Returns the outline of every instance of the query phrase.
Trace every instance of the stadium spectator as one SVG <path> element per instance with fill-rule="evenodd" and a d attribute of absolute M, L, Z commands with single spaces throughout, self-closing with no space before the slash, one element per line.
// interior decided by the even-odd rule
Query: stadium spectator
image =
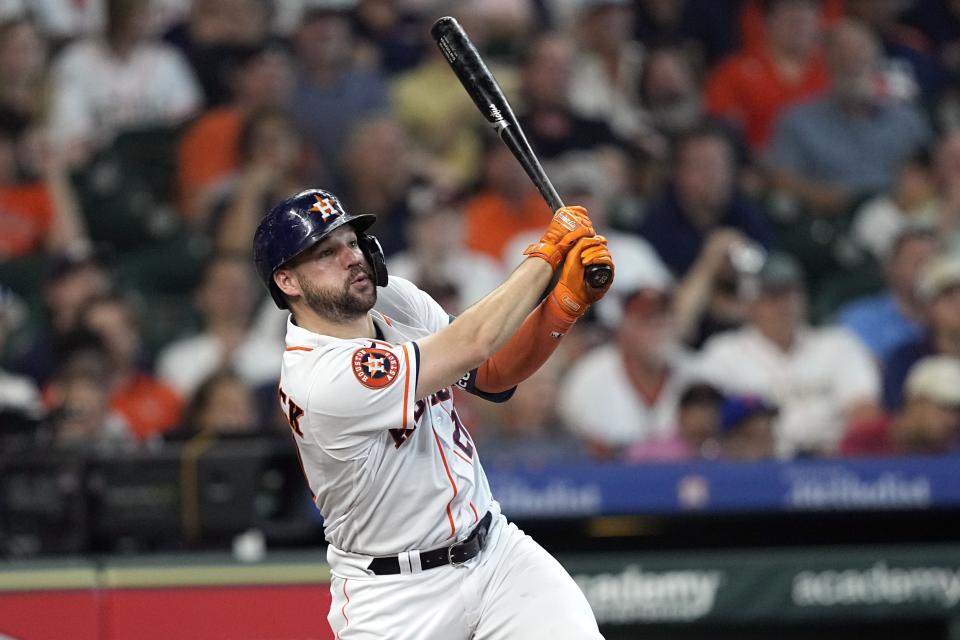
<path fill-rule="evenodd" d="M 670 41 L 678 43 L 702 64 L 711 66 L 724 57 L 734 51 L 737 45 L 737 12 L 740 6 L 740 2 L 717 2 L 713 0 L 646 0 L 635 4 L 635 18 L 634 32 L 638 41 L 645 43 Z"/>
<path fill-rule="evenodd" d="M 737 26 L 734 31 L 739 37 L 740 50 L 754 50 L 763 49 L 766 45 L 767 34 L 764 7 L 764 3 L 768 0 L 745 0 L 738 6 Z M 828 30 L 844 18 L 845 10 L 844 4 L 846 0 L 819 0 L 819 6 L 820 22 L 824 30 Z"/>
<path fill-rule="evenodd" d="M 580 441 L 568 431 L 563 429 L 557 410 L 557 384 L 563 371 L 564 354 L 557 355 L 519 386 L 509 402 L 500 404 L 471 402 L 470 406 L 484 413 L 477 416 L 470 423 L 481 427 L 470 433 L 482 452 L 484 465 L 542 467 L 543 465 L 587 461 L 588 457 Z"/>
<path fill-rule="evenodd" d="M 934 165 L 938 199 L 935 213 L 930 215 L 930 221 L 938 230 L 947 250 L 956 253 L 960 252 L 960 129 L 944 133 L 936 148 Z"/>
<path fill-rule="evenodd" d="M 726 399 L 721 408 L 720 433 L 718 439 L 719 455 L 720 459 L 748 462 L 770 459 L 775 455 L 774 421 L 778 413 L 777 409 L 762 398 L 755 396 L 733 396 Z"/>
<path fill-rule="evenodd" d="M 38 387 L 33 380 L 26 376 L 14 374 L 4 369 L 0 358 L 0 424 L 4 425 L 0 432 L 0 439 L 8 429 L 25 428 L 39 421 L 43 415 L 43 408 Z M 23 302 L 10 290 L 0 285 L 0 356 L 4 353 L 7 337 L 18 327 L 26 313 Z"/>
<path fill-rule="evenodd" d="M 960 358 L 960 256 L 945 254 L 935 258 L 928 263 L 919 280 L 919 298 L 926 307 L 926 332 L 914 340 L 902 345 L 891 353 L 884 363 L 883 394 L 884 405 L 888 411 L 895 411 L 902 405 L 904 386 L 908 373 L 915 363 L 928 356 L 941 355 Z"/>
<path fill-rule="evenodd" d="M 675 306 L 678 334 L 685 343 L 698 349 L 712 336 L 720 332 L 737 328 L 744 322 L 746 310 L 738 289 L 743 279 L 752 276 L 761 265 L 766 253 L 762 246 L 751 240 L 737 229 L 721 228 L 711 232 L 695 261 L 678 283 Z"/>
<path fill-rule="evenodd" d="M 198 385 L 184 411 L 181 427 L 164 435 L 166 440 L 176 441 L 199 437 L 210 439 L 260 435 L 259 420 L 254 394 L 246 382 L 230 370 L 222 369 L 209 375 Z"/>
<path fill-rule="evenodd" d="M 715 386 L 697 381 L 684 389 L 679 398 L 678 403 L 676 425 L 670 433 L 645 442 L 640 442 L 629 447 L 624 458 L 625 462 L 636 463 L 684 461 L 700 458 L 711 459 L 718 456 L 718 441 L 721 425 L 721 410 L 724 406 L 724 396 Z"/>
<path fill-rule="evenodd" d="M 708 341 L 702 351 L 698 372 L 729 394 L 756 395 L 777 405 L 780 409 L 775 432 L 777 454 L 782 457 L 834 453 L 848 423 L 878 411 L 879 374 L 871 356 L 859 340 L 842 328 L 830 326 L 814 328 L 806 324 L 806 292 L 799 266 L 788 255 L 775 253 L 770 255 L 756 277 L 745 282 L 740 289 L 747 306 L 747 323 L 738 330 L 718 334 Z"/>
<path fill-rule="evenodd" d="M 925 306 L 918 296 L 919 281 L 925 267 L 942 247 L 935 230 L 929 227 L 908 227 L 900 232 L 894 241 L 884 265 L 886 288 L 882 293 L 855 300 L 842 307 L 837 316 L 837 322 L 858 336 L 881 363 L 896 349 L 904 343 L 914 341 L 924 333 Z"/>
<path fill-rule="evenodd" d="M 98 378 L 98 383 L 107 390 L 110 407 L 124 418 L 131 432 L 141 441 L 146 440 L 176 427 L 179 421 L 183 403 L 174 389 L 151 376 L 143 367 L 142 339 L 139 320 L 131 302 L 116 293 L 93 298 L 81 312 L 79 326 L 98 335 L 106 348 L 109 359 L 108 372 Z"/>
<path fill-rule="evenodd" d="M 212 186 L 235 170 L 239 164 L 239 143 L 245 120 L 260 110 L 284 108 L 289 105 L 293 82 L 291 62 L 287 53 L 278 47 L 264 47 L 250 50 L 247 55 L 238 58 L 235 69 L 230 78 L 232 100 L 225 105 L 205 111 L 185 132 L 178 145 L 177 160 L 177 176 L 178 198 L 181 214 L 201 228 L 205 221 L 199 218 L 202 211 L 209 210 L 203 199 L 209 198 Z"/>
<path fill-rule="evenodd" d="M 457 82 L 450 82 L 451 70 L 442 54 L 434 44 L 430 43 L 427 55 L 419 65 L 393 77 L 389 86 L 390 110 L 408 132 L 412 141 L 444 167 L 449 172 L 451 180 L 463 189 L 473 184 L 480 170 L 483 142 L 476 128 L 477 109 L 470 97 Z M 490 64 L 502 89 L 509 94 L 519 84 L 514 67 L 501 67 L 491 60 Z"/>
<path fill-rule="evenodd" d="M 93 0 L 81 2 L 70 0 L 48 0 L 36 1 L 24 0 L 21 4 L 28 5 L 43 33 L 51 40 L 53 45 L 58 47 L 67 42 L 83 37 L 94 36 L 102 32 L 105 21 L 105 3 L 101 0 Z M 18 4 L 16 0 L 12 4 Z"/>
<path fill-rule="evenodd" d="M 214 108 L 227 103 L 234 97 L 231 79 L 235 68 L 253 50 L 261 48 L 268 39 L 273 9 L 270 0 L 192 0 L 186 17 L 171 27 L 162 37 L 165 41 L 178 49 L 189 62 L 198 80 L 203 96 L 203 101 L 208 108 Z"/>
<path fill-rule="evenodd" d="M 913 2 L 903 16 L 903 22 L 919 29 L 927 41 L 930 50 L 942 68 L 948 85 L 954 85 L 960 71 L 960 5 L 952 1 L 942 1 L 938 2 Z"/>
<path fill-rule="evenodd" d="M 125 416 L 112 405 L 107 381 L 111 373 L 111 358 L 109 349 L 100 334 L 83 328 L 79 328 L 62 337 L 57 346 L 57 371 L 51 382 L 44 390 L 44 401 L 48 409 L 48 431 L 40 435 L 40 440 L 48 439 L 54 447 L 78 449 L 94 449 L 132 446 L 136 441 Z"/>
<path fill-rule="evenodd" d="M 742 49 L 713 69 L 706 84 L 706 104 L 708 112 L 731 121 L 742 133 L 752 149 L 761 150 L 768 144 L 776 118 L 786 107 L 818 94 L 827 88 L 827 71 L 820 47 L 819 3 L 815 0 L 771 0 L 762 4 L 765 16 L 766 38 L 762 47 L 754 49 Z"/>
<path fill-rule="evenodd" d="M 765 247 L 772 242 L 772 229 L 763 210 L 746 198 L 737 187 L 737 166 L 734 147 L 723 129 L 708 124 L 687 132 L 676 141 L 674 155 L 673 178 L 657 201 L 651 204 L 637 230 L 643 236 L 655 247 L 663 260 L 678 278 L 688 271 L 702 251 L 711 234 L 723 228 L 739 230 L 744 236 Z"/>
<path fill-rule="evenodd" d="M 415 191 L 436 189 L 445 194 L 449 190 L 441 176 L 435 173 L 430 159 L 417 152 L 399 121 L 390 115 L 384 114 L 359 121 L 348 135 L 343 152 L 343 163 L 345 182 L 343 193 L 351 211 L 377 211 L 377 220 L 370 230 L 380 241 L 386 255 L 391 255 L 406 248 L 405 228 L 410 218 L 411 205 L 410 196 Z"/>
<path fill-rule="evenodd" d="M 841 445 L 841 452 L 848 456 L 925 455 L 943 454 L 960 450 L 960 359 L 948 356 L 931 356 L 919 360 L 911 367 L 905 382 L 903 406 L 892 416 L 881 416 L 852 425 Z"/>
<path fill-rule="evenodd" d="M 929 40 L 922 32 L 902 20 L 905 4 L 897 0 L 845 0 L 844 4 L 847 16 L 860 21 L 869 27 L 878 37 L 888 62 L 884 80 L 886 90 L 899 97 L 911 99 L 919 95 L 925 103 L 936 97 L 945 79 L 944 70 L 932 53 Z"/>
<path fill-rule="evenodd" d="M 755 263 L 762 259 L 763 251 L 739 232 L 732 229 L 719 229 L 711 233 L 701 254 L 682 278 L 677 278 L 675 286 L 674 315 L 677 336 L 690 346 L 699 347 L 707 337 L 719 331 L 739 326 L 743 320 L 743 306 L 736 294 L 736 285 L 740 274 L 738 268 L 750 268 L 739 257 L 744 254 Z M 612 209 L 606 205 L 615 191 L 602 168 L 588 165 L 571 165 L 565 170 L 551 174 L 556 188 L 570 200 L 583 203 L 590 211 L 595 230 L 607 238 L 611 252 L 617 256 L 617 276 L 613 285 L 613 291 L 623 293 L 642 277 L 661 282 L 672 282 L 674 278 L 651 244 L 642 237 L 611 228 L 608 219 Z M 517 264 L 516 258 L 527 245 L 537 240 L 533 231 L 517 233 L 507 245 L 503 255 L 504 264 L 511 267 Z M 602 302 L 596 307 L 598 319 L 608 327 L 616 326 L 621 316 L 620 305 Z"/>
<path fill-rule="evenodd" d="M 625 143 L 614 134 L 607 122 L 582 116 L 573 111 L 569 97 L 575 51 L 569 39 L 548 32 L 531 42 L 521 69 L 522 109 L 518 115 L 521 126 L 530 143 L 545 164 L 545 169 L 551 177 L 559 170 L 572 164 L 623 163 L 624 159 L 616 157 L 625 147 Z"/>
<path fill-rule="evenodd" d="M 918 226 L 936 226 L 940 218 L 941 204 L 938 195 L 938 173 L 943 173 L 939 178 L 946 187 L 950 182 L 950 172 L 934 168 L 932 155 L 926 149 L 922 149 L 906 160 L 898 170 L 894 188 L 888 193 L 881 194 L 869 200 L 854 211 L 850 234 L 853 241 L 872 252 L 873 256 L 882 262 L 888 259 L 895 240 L 905 227 Z M 956 151 L 960 151 L 960 135 L 949 135 L 938 144 L 937 165 L 943 165 L 946 157 L 947 140 L 954 138 Z"/>
<path fill-rule="evenodd" d="M 253 317 L 258 292 L 253 288 L 255 281 L 249 258 L 242 254 L 216 254 L 209 259 L 194 297 L 195 305 L 203 321 L 203 332 L 174 341 L 161 351 L 157 360 L 158 377 L 177 391 L 182 398 L 190 398 L 204 380 L 217 371 L 233 370 L 243 382 L 253 387 L 265 385 L 274 386 L 283 350 L 282 340 L 279 336 L 257 332 Z"/>
<path fill-rule="evenodd" d="M 205 220 L 208 232 L 215 240 L 215 246 L 219 251 L 251 254 L 251 237 L 257 224 L 271 202 L 306 188 L 307 183 L 305 166 L 308 161 L 300 133 L 292 116 L 284 110 L 268 108 L 250 114 L 244 121 L 238 141 L 239 167 L 215 186 L 208 200 L 209 213 L 201 213 L 200 218 Z"/>
<path fill-rule="evenodd" d="M 21 184 L 7 184 L 0 176 L 0 281 L 25 297 L 32 298 L 44 288 L 44 279 L 52 265 L 62 260 L 63 256 L 79 257 L 90 252 L 90 243 L 64 158 L 48 147 L 41 157 L 43 176 L 41 181 Z M 51 368 L 49 361 L 40 356 L 40 368 Z M 43 345 L 39 345 L 42 351 L 48 348 Z"/>
<path fill-rule="evenodd" d="M 573 109 L 581 115 L 592 119 L 606 121 L 619 136 L 629 139 L 642 133 L 642 111 L 640 107 L 636 80 L 639 76 L 643 58 L 642 46 L 634 38 L 632 30 L 634 16 L 632 3 L 627 0 L 589 0 L 579 3 L 576 32 L 580 49 L 575 59 L 570 93 Z"/>
<path fill-rule="evenodd" d="M 620 302 L 622 314 L 611 342 L 603 344 L 583 356 L 570 367 L 561 383 L 559 411 L 567 427 L 583 441 L 593 456 L 599 459 L 622 456 L 627 446 L 669 435 L 676 425 L 679 396 L 691 378 L 690 356 L 681 347 L 677 339 L 672 304 L 672 284 L 655 280 L 648 274 L 640 272 L 638 279 L 620 293 L 611 291 L 607 297 Z"/>
<path fill-rule="evenodd" d="M 387 75 L 393 75 L 414 68 L 423 60 L 428 44 L 424 35 L 430 27 L 425 22 L 422 9 L 389 0 L 367 0 L 359 2 L 354 13 L 354 28 L 359 38 L 373 46 L 378 54 L 379 64 Z"/>
<path fill-rule="evenodd" d="M 654 249 L 644 238 L 612 228 L 609 217 L 612 210 L 609 202 L 617 195 L 616 179 L 611 177 L 603 166 L 593 163 L 574 162 L 550 173 L 554 186 L 568 201 L 581 203 L 590 213 L 595 231 L 606 238 L 612 254 L 617 254 L 617 276 L 614 281 L 613 289 L 620 291 L 633 286 L 637 279 L 644 277 L 664 282 L 669 282 L 673 278 Z M 533 230 L 516 233 L 505 246 L 501 258 L 502 263 L 510 269 L 520 264 L 523 250 L 539 238 Z M 611 327 L 619 320 L 619 303 L 608 307 L 602 303 L 596 307 L 601 315 L 615 309 L 609 318 Z"/>
<path fill-rule="evenodd" d="M 46 42 L 32 21 L 24 15 L 15 15 L 10 18 L 0 18 L 0 137 L 3 141 L 4 155 L 10 152 L 12 162 L 7 160 L 0 162 L 0 183 L 5 184 L 34 182 L 42 176 L 42 163 L 40 151 L 42 134 L 42 119 L 44 111 L 47 53 Z"/>
<path fill-rule="evenodd" d="M 41 289 L 42 302 L 45 311 L 41 327 L 36 328 L 32 340 L 18 353 L 14 355 L 14 370 L 30 377 L 41 387 L 49 382 L 57 366 L 55 349 L 57 344 L 66 336 L 78 327 L 81 310 L 94 298 L 107 293 L 112 285 L 112 278 L 98 258 L 89 249 L 79 248 L 51 256 Z"/>
<path fill-rule="evenodd" d="M 341 163 L 348 136 L 356 124 L 361 120 L 387 110 L 388 96 L 385 78 L 379 69 L 358 59 L 358 43 L 351 30 L 350 16 L 344 3 L 331 3 L 308 8 L 293 38 L 296 52 L 296 80 L 292 108 L 309 147 L 322 158 L 324 165 L 316 177 L 329 189 L 343 191 L 340 182 L 343 178 Z"/>
<path fill-rule="evenodd" d="M 146 31 L 148 6 L 147 0 L 106 0 L 106 26 L 103 38 L 91 38 L 72 43 L 58 55 L 52 73 L 50 131 L 52 143 L 68 152 L 74 167 L 89 158 L 94 151 L 107 147 L 119 133 L 152 127 L 176 127 L 198 111 L 202 99 L 192 71 L 182 56 L 173 48 L 149 38 Z"/>
<path fill-rule="evenodd" d="M 502 279 L 500 263 L 486 255 L 468 249 L 465 244 L 463 201 L 458 197 L 445 202 L 430 188 L 421 188 L 411 193 L 411 215 L 406 228 L 408 250 L 392 255 L 389 266 L 390 273 L 417 283 L 452 314 L 458 314 L 495 288 Z"/>
<path fill-rule="evenodd" d="M 640 102 L 645 111 L 645 120 L 663 140 L 642 138 L 641 144 L 648 152 L 659 157 L 666 157 L 668 153 L 668 141 L 676 139 L 686 131 L 693 129 L 704 119 L 704 99 L 701 86 L 701 71 L 688 50 L 675 43 L 666 43 L 650 47 L 646 54 L 645 61 L 638 80 Z"/>
<path fill-rule="evenodd" d="M 883 61 L 880 45 L 874 35 L 862 24 L 845 20 L 828 33 L 826 50 L 830 82 L 828 93 L 787 110 L 778 120 L 768 159 L 776 189 L 794 198 L 803 208 L 817 214 L 834 214 L 846 211 L 857 198 L 889 189 L 893 184 L 896 171 L 908 157 L 929 141 L 930 131 L 922 113 L 915 106 L 891 98 L 881 91 L 879 82 Z"/>

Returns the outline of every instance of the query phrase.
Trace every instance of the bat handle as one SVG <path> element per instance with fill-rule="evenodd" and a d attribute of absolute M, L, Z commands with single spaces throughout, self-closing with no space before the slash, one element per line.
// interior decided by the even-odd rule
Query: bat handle
<path fill-rule="evenodd" d="M 599 289 L 604 287 L 609 281 L 612 275 L 612 269 L 607 265 L 590 265 L 585 270 L 585 279 L 588 285 L 594 289 Z"/>
<path fill-rule="evenodd" d="M 599 289 L 605 287 L 612 276 L 612 271 L 610 267 L 606 265 L 590 265 L 585 270 L 585 281 L 592 289 Z M 543 184 L 542 194 L 553 211 L 555 211 L 564 206 L 563 202 L 549 181 L 545 181 Z"/>

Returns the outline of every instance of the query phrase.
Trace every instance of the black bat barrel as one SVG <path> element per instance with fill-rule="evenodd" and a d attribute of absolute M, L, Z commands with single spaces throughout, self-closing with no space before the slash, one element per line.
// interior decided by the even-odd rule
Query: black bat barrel
<path fill-rule="evenodd" d="M 460 24 L 453 17 L 442 17 L 435 22 L 431 29 L 432 36 L 462 85 L 481 113 L 518 160 L 551 209 L 555 211 L 564 205 L 529 144 L 507 100 L 498 84 Z M 612 275 L 608 266 L 594 265 L 587 269 L 586 280 L 594 288 L 603 287 Z"/>

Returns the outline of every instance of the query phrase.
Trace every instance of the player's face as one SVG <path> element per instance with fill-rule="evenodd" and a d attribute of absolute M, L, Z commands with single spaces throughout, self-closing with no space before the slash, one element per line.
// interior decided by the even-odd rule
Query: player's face
<path fill-rule="evenodd" d="M 321 242 L 309 249 L 294 270 L 294 275 L 301 290 L 303 301 L 318 315 L 339 322 L 354 319 L 367 313 L 375 304 L 377 295 L 372 272 L 358 244 L 356 232 L 350 227 L 341 227 Z"/>

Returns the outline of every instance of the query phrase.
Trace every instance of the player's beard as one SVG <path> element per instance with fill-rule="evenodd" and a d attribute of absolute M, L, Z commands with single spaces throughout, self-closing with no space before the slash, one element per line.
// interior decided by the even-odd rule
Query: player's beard
<path fill-rule="evenodd" d="M 347 277 L 343 286 L 338 289 L 324 289 L 314 285 L 307 280 L 297 276 L 299 286 L 302 292 L 303 299 L 312 310 L 319 315 L 335 322 L 344 322 L 352 320 L 367 313 L 376 304 L 377 294 L 376 287 L 373 283 L 373 275 L 371 270 L 365 266 L 356 266 Z M 370 293 L 353 293 L 351 283 L 361 273 L 366 274 L 372 286 Z"/>

